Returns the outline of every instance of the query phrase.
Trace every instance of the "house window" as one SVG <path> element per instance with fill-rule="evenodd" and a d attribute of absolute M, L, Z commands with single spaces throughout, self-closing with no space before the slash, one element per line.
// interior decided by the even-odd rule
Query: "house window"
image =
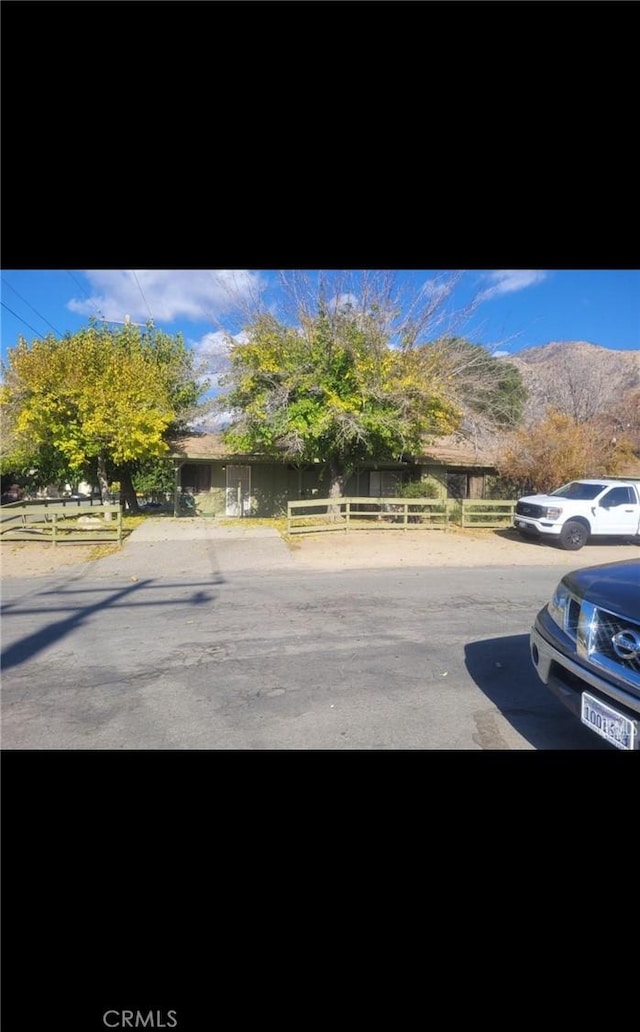
<path fill-rule="evenodd" d="M 458 500 L 467 499 L 481 499 L 484 497 L 485 479 L 483 474 L 459 472 L 449 472 L 447 475 L 447 496 Z"/>
<path fill-rule="evenodd" d="M 371 471 L 369 475 L 369 497 L 391 497 L 396 495 L 402 476 L 392 471 Z"/>
<path fill-rule="evenodd" d="M 183 467 L 182 471 L 181 482 L 184 490 L 188 491 L 194 494 L 209 491 L 211 487 L 211 464 L 188 464 Z"/>

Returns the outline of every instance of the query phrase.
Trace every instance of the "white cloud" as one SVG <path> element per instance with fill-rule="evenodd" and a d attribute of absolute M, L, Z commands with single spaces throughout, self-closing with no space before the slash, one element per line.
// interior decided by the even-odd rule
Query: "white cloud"
<path fill-rule="evenodd" d="M 234 335 L 226 333 L 225 331 L 214 331 L 206 334 L 193 344 L 193 349 L 199 358 L 203 360 L 217 360 L 221 358 L 228 359 L 229 349 L 234 343 L 245 343 L 248 339 L 248 335 L 243 331 Z"/>
<path fill-rule="evenodd" d="M 223 331 L 217 331 L 206 334 L 195 343 L 194 350 L 200 359 L 204 359 L 213 358 L 226 357 L 228 353 L 229 343 L 230 337 Z"/>
<path fill-rule="evenodd" d="M 451 290 L 448 283 L 433 278 L 425 281 L 422 287 L 422 293 L 429 298 L 436 299 L 445 295 Z"/>
<path fill-rule="evenodd" d="M 542 270 L 498 270 L 488 273 L 486 277 L 492 285 L 480 293 L 478 300 L 484 301 L 510 293 L 516 292 L 544 281 L 547 277 L 547 273 Z"/>
<path fill-rule="evenodd" d="M 92 295 L 90 300 L 74 298 L 68 304 L 69 310 L 86 315 L 95 315 L 97 309 L 105 320 L 122 321 L 127 313 L 133 321 L 147 322 L 152 315 L 154 322 L 169 322 L 181 317 L 195 321 L 216 320 L 219 316 L 233 311 L 254 296 L 258 296 L 264 285 L 259 273 L 247 270 L 135 270 L 135 276 L 133 270 L 86 270 L 85 274 L 91 284 Z"/>
<path fill-rule="evenodd" d="M 220 385 L 220 379 L 229 371 L 229 348 L 234 342 L 242 343 L 249 339 L 244 330 L 234 335 L 228 334 L 223 331 L 214 331 L 206 334 L 193 344 L 193 350 L 198 361 L 203 365 L 205 373 L 211 382 L 212 388 L 218 389 Z"/>

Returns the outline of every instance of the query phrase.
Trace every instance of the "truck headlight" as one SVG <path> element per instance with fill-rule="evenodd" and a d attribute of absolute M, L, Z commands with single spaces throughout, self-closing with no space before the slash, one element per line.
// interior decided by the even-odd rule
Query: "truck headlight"
<path fill-rule="evenodd" d="M 561 582 L 557 587 L 550 601 L 547 605 L 547 609 L 549 614 L 559 627 L 564 630 L 566 626 L 566 615 L 571 596 L 569 591 Z"/>
<path fill-rule="evenodd" d="M 557 520 L 561 515 L 564 509 L 557 507 L 550 507 L 546 509 L 546 516 L 548 519 Z"/>

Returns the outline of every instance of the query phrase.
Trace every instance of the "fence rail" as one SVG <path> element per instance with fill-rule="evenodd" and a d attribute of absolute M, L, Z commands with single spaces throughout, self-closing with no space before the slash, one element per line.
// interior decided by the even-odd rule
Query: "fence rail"
<path fill-rule="evenodd" d="M 400 498 L 395 496 L 382 498 L 359 497 L 312 499 L 289 502 L 287 506 L 287 534 L 375 529 L 380 530 L 401 530 L 427 528 L 447 529 L 451 523 L 462 527 L 495 528 L 511 526 L 516 501 L 432 499 Z"/>
<path fill-rule="evenodd" d="M 118 505 L 79 505 L 62 501 L 49 502 L 38 500 L 10 503 L 0 507 L 0 541 L 29 541 L 50 542 L 54 547 L 59 544 L 87 544 L 101 542 L 122 542 L 122 508 Z M 94 522 L 84 526 L 77 521 L 84 516 L 92 518 Z"/>
<path fill-rule="evenodd" d="M 498 528 L 512 525 L 512 521 L 515 510 L 516 501 L 494 500 L 484 500 L 464 499 L 459 506 L 459 525 L 463 527 L 492 528 Z"/>
<path fill-rule="evenodd" d="M 287 506 L 287 534 L 375 529 L 380 530 L 403 530 L 429 527 L 447 530 L 448 514 L 445 502 L 441 500 L 389 497 L 376 498 L 364 497 L 343 497 L 339 498 L 312 499 L 289 502 Z"/>

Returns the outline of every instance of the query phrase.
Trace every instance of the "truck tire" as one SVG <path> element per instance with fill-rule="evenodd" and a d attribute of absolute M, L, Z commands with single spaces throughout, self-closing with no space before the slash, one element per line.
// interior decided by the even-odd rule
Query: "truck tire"
<path fill-rule="evenodd" d="M 589 529 L 581 522 L 573 520 L 569 520 L 562 526 L 559 538 L 560 547 L 566 550 L 580 550 L 587 542 L 590 535 Z"/>

